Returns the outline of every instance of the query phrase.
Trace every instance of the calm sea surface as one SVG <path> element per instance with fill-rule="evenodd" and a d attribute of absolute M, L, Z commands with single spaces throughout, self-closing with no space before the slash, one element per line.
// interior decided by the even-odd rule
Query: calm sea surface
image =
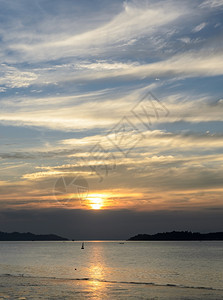
<path fill-rule="evenodd" d="M 89 241 L 85 243 L 85 249 L 81 251 L 81 242 L 0 242 L 0 299 L 132 299 L 223 299 L 223 242 L 125 242 L 120 245 L 120 241 L 104 242 Z"/>

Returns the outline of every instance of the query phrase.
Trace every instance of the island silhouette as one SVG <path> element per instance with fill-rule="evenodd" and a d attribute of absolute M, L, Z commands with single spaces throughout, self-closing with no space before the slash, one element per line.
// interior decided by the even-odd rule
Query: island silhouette
<path fill-rule="evenodd" d="M 0 232 L 0 241 L 66 241 L 69 239 L 61 237 L 57 235 L 53 234 L 37 235 L 29 232 L 23 233 L 16 232 L 8 233 L 4 232 Z"/>
<path fill-rule="evenodd" d="M 147 234 L 139 234 L 130 238 L 126 241 L 223 241 L 223 232 L 203 233 L 187 231 L 173 231 L 171 232 L 167 232 L 152 234 L 153 235 Z M 14 232 L 9 233 L 0 231 L 0 241 L 69 241 L 69 239 L 53 234 L 35 234 L 28 232 L 24 233 Z"/>
<path fill-rule="evenodd" d="M 174 231 L 170 232 L 167 232 L 159 233 L 151 235 L 147 234 L 139 234 L 128 239 L 128 241 L 222 241 L 223 239 L 223 232 L 205 233 L 194 232 L 188 231 Z"/>

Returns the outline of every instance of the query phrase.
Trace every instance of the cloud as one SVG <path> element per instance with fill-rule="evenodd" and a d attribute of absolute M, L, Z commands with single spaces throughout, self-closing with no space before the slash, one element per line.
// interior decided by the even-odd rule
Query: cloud
<path fill-rule="evenodd" d="M 183 11 L 169 3 L 160 6 L 155 4 L 149 6 L 148 2 L 140 3 L 125 2 L 123 9 L 123 11 L 106 24 L 103 24 L 97 28 L 83 33 L 63 37 L 55 35 L 49 39 L 45 39 L 36 43 L 11 42 L 9 46 L 11 50 L 22 52 L 23 59 L 27 59 L 30 61 L 42 61 L 50 59 L 57 59 L 61 57 L 68 57 L 74 55 L 82 55 L 90 52 L 99 54 L 105 49 L 104 47 L 114 47 L 138 38 L 155 31 L 161 26 L 163 26 L 179 18 L 182 14 L 186 14 L 186 9 Z"/>
<path fill-rule="evenodd" d="M 173 56 L 170 59 L 148 64 L 137 66 L 131 66 L 131 67 L 116 71 L 117 70 L 112 70 L 109 72 L 100 72 L 100 71 L 92 73 L 80 75 L 72 78 L 75 80 L 97 80 L 105 78 L 128 79 L 143 79 L 151 77 L 155 78 L 158 77 L 166 77 L 170 76 L 173 77 L 181 75 L 183 77 L 193 77 L 202 76 L 206 77 L 213 76 L 218 76 L 223 74 L 222 69 L 223 71 L 223 56 L 221 52 L 211 53 L 203 51 L 198 52 L 186 53 Z"/>
<path fill-rule="evenodd" d="M 222 6 L 223 6 L 223 1 L 221 0 L 207 0 L 205 1 L 199 6 L 204 7 L 218 8 Z"/>
<path fill-rule="evenodd" d="M 0 117 L 0 122 L 4 124 L 12 124 L 18 126 L 35 126 L 64 131 L 74 131 L 101 128 L 105 134 L 115 126 L 125 116 L 138 128 L 144 131 L 148 129 L 131 113 L 131 110 L 144 95 L 146 90 L 149 86 L 129 92 L 121 93 L 117 90 L 113 89 L 96 93 L 76 94 L 75 96 L 39 97 L 33 97 L 21 99 L 21 97 L 3 100 Z M 173 94 L 165 95 L 161 101 L 171 113 L 167 117 L 161 113 L 159 118 L 153 117 L 151 120 L 154 125 L 164 123 L 173 123 L 179 121 L 183 121 L 192 123 L 218 121 L 222 122 L 222 104 L 221 99 L 217 102 L 210 101 L 210 96 L 198 96 L 188 93 Z M 145 113 L 141 116 L 145 122 L 149 122 L 147 117 Z M 155 111 L 150 111 L 153 115 Z M 75 142 L 79 144 L 80 140 Z M 113 114 L 110 113 L 112 108 Z"/>
<path fill-rule="evenodd" d="M 30 152 L 18 152 L 12 153 L 14 152 L 8 153 L 0 153 L 0 158 L 5 159 L 29 159 L 44 158 L 57 157 L 69 155 L 69 154 L 73 154 L 75 151 L 75 149 L 70 150 L 64 149 L 66 150 L 58 149 L 60 150 L 48 151 L 44 151 L 38 152 L 34 151 Z"/>
<path fill-rule="evenodd" d="M 32 83 L 37 85 L 64 84 L 68 83 L 87 84 L 92 81 L 95 82 L 111 79 L 117 82 L 123 81 L 124 82 L 138 80 L 143 80 L 151 78 L 174 78 L 177 80 L 185 78 L 218 76 L 223 74 L 222 61 L 223 61 L 222 52 L 218 50 L 205 50 L 192 51 L 188 51 L 184 53 L 174 55 L 170 58 L 154 62 L 141 64 L 137 62 L 126 63 L 115 61 L 98 60 L 93 62 L 89 61 L 77 62 L 76 64 L 56 66 L 51 69 L 53 70 L 44 69 L 34 70 L 33 76 L 31 81 L 27 81 L 25 77 L 25 83 L 17 83 L 18 86 L 22 84 L 27 86 Z"/>
<path fill-rule="evenodd" d="M 36 81 L 38 77 L 34 72 L 26 71 L 21 71 L 16 68 L 16 67 L 5 65 L 7 64 L 1 64 L 0 79 L 0 85 L 2 85 L 6 87 L 1 87 L 2 91 L 5 91 L 7 87 L 8 88 L 16 88 L 27 87 L 32 84 Z"/>
<path fill-rule="evenodd" d="M 154 209 L 161 206 L 172 207 L 172 200 L 179 197 L 176 191 L 181 191 L 182 198 L 193 199 L 193 204 L 206 205 L 205 202 L 210 196 L 210 192 L 213 196 L 212 199 L 213 203 L 220 205 L 219 193 L 221 193 L 223 176 L 222 163 L 222 155 L 216 153 L 216 148 L 223 149 L 222 136 L 214 136 L 202 134 L 173 134 L 154 131 L 148 133 L 143 141 L 133 149 L 126 158 L 115 147 L 109 151 L 116 157 L 116 168 L 112 171 L 111 165 L 115 162 L 110 158 L 105 161 L 109 171 L 106 177 L 103 166 L 103 160 L 94 153 L 90 152 L 92 144 L 92 138 L 83 138 L 89 147 L 79 148 L 80 151 L 69 156 L 69 163 L 60 165 L 54 162 L 49 166 L 45 165 L 34 168 L 30 173 L 24 172 L 22 178 L 28 180 L 29 183 L 43 185 L 49 184 L 47 192 L 53 189 L 54 181 L 61 176 L 74 176 L 81 175 L 85 177 L 93 189 L 91 192 L 98 189 L 107 193 L 115 189 L 123 190 L 124 186 L 132 196 L 132 190 L 143 193 L 144 197 L 138 208 L 142 208 L 147 209 L 153 207 Z M 104 183 L 99 183 L 99 177 L 89 166 L 101 167 L 99 170 L 104 178 Z M 115 206 L 127 205 L 125 201 L 117 195 Z M 129 199 L 128 206 L 136 207 L 135 200 Z M 68 162 L 68 158 L 65 153 L 64 160 Z M 202 190 L 204 194 L 200 197 L 199 194 Z M 40 188 L 42 194 L 44 188 Z M 137 139 L 133 135 L 132 139 Z M 80 160 L 83 156 L 84 161 Z M 50 198 L 54 197 L 52 193 Z M 75 144 L 75 140 L 71 141 Z"/>
<path fill-rule="evenodd" d="M 203 29 L 207 26 L 207 23 L 204 22 L 200 24 L 193 28 L 192 32 L 196 33 L 197 32 L 201 31 Z"/>
<path fill-rule="evenodd" d="M 20 71 L 5 65 L 0 83 L 6 87 L 2 87 L 3 92 L 7 88 L 12 88 L 27 87 L 31 85 L 42 86 L 59 84 L 74 83 L 80 84 L 105 80 L 112 79 L 118 82 L 124 81 L 144 80 L 148 78 L 166 78 L 170 77 L 178 79 L 176 77 L 185 78 L 202 77 L 219 76 L 223 74 L 223 54 L 219 51 L 207 51 L 201 50 L 175 55 L 168 59 L 146 64 L 140 64 L 137 62 L 127 63 L 99 61 L 95 62 L 83 62 L 68 66 L 68 65 L 53 67 L 52 70 L 44 69 L 33 70 L 32 72 Z M 58 95 L 55 99 L 59 99 Z"/>
<path fill-rule="evenodd" d="M 41 24 L 39 24 L 34 11 L 35 21 L 33 27 L 28 28 L 22 24 L 20 19 L 16 21 L 20 24 L 20 31 L 12 30 L 4 39 L 3 48 L 8 47 L 13 54 L 9 56 L 3 53 L 4 61 L 8 61 L 8 65 L 3 65 L 0 84 L 3 91 L 7 88 L 27 87 L 34 85 L 43 87 L 61 85 L 73 82 L 78 85 L 87 84 L 91 81 L 99 81 L 109 79 L 128 81 L 143 80 L 147 78 L 168 77 L 177 77 L 216 76 L 222 74 L 222 56 L 220 51 L 208 47 L 211 51 L 206 51 L 201 49 L 191 52 L 184 49 L 176 43 L 175 39 L 180 40 L 196 48 L 199 40 L 194 40 L 190 37 L 181 36 L 180 24 L 189 16 L 192 20 L 192 25 L 195 21 L 191 2 L 189 6 L 180 7 L 175 3 L 168 1 L 155 3 L 134 1 L 124 3 L 119 12 L 111 10 L 107 23 L 105 17 L 94 23 L 92 18 L 86 19 L 87 26 L 83 26 L 84 30 L 80 30 L 77 24 L 73 27 L 73 20 L 67 10 L 68 20 L 64 15 L 62 10 L 61 14 L 57 12 L 56 19 L 49 10 L 43 14 L 41 9 Z M 204 28 L 207 22 L 202 22 L 192 29 L 197 32 Z M 54 22 L 61 24 L 58 29 L 58 34 L 54 31 Z M 28 63 L 29 68 L 24 66 L 20 61 Z M 13 66 L 19 60 L 19 65 Z M 73 5 L 70 9 L 75 11 Z M 39 11 L 40 7 L 34 7 Z M 141 59 L 136 59 L 139 55 Z"/>

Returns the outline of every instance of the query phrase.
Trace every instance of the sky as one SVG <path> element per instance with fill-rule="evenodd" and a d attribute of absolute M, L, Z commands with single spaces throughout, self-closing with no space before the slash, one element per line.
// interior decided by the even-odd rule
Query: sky
<path fill-rule="evenodd" d="M 35 233 L 56 233 L 73 239 L 124 239 L 138 233 L 153 233 L 170 230 L 221 231 L 223 224 L 223 136 L 222 131 L 223 101 L 222 89 L 223 69 L 223 0 L 170 0 L 160 1 L 142 0 L 138 1 L 60 0 L 0 0 L 0 155 L 0 231 L 31 231 Z"/>

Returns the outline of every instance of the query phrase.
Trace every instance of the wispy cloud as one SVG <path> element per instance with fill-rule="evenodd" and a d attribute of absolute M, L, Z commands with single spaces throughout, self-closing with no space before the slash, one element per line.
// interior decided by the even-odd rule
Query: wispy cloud
<path fill-rule="evenodd" d="M 207 26 L 207 23 L 204 22 L 194 27 L 192 31 L 196 33 L 197 32 L 201 31 L 203 29 Z"/>
<path fill-rule="evenodd" d="M 6 65 L 7 64 L 1 64 L 0 77 L 0 85 L 4 85 L 6 88 L 2 87 L 3 89 L 3 91 L 7 88 L 16 88 L 27 87 L 33 83 L 35 82 L 38 77 L 38 75 L 36 73 L 28 71 L 21 71 L 15 67 Z"/>
<path fill-rule="evenodd" d="M 99 54 L 104 51 L 106 47 L 116 47 L 131 40 L 136 39 L 155 32 L 161 26 L 163 26 L 179 18 L 182 14 L 186 14 L 186 6 L 184 11 L 168 2 L 168 3 L 161 6 L 154 4 L 149 5 L 147 1 L 141 3 L 137 2 L 133 3 L 129 2 L 130 3 L 124 2 L 123 11 L 106 24 L 103 24 L 97 28 L 83 33 L 63 37 L 55 35 L 46 41 L 45 39 L 36 43 L 23 43 L 19 42 L 10 44 L 10 49 L 21 52 L 24 58 L 32 61 L 36 61 L 52 59 L 57 59 L 63 57 L 68 57 L 74 55 L 86 55 L 89 51 L 93 54 Z M 169 13 L 165 13 L 167 9 Z"/>
<path fill-rule="evenodd" d="M 101 93 L 91 93 L 84 95 L 51 97 L 36 98 L 32 97 L 23 99 L 17 96 L 18 101 L 8 99 L 2 102 L 2 107 L 0 115 L 0 121 L 4 124 L 10 124 L 18 126 L 38 126 L 65 131 L 74 130 L 80 130 L 98 128 L 104 129 L 105 132 L 113 127 L 125 116 L 129 118 L 136 126 L 142 127 L 140 123 L 131 112 L 131 110 L 141 98 L 145 89 L 144 88 L 125 94 L 120 93 L 112 94 L 116 91 L 114 89 L 108 90 Z M 209 95 L 200 98 L 191 94 L 173 94 L 167 95 L 162 99 L 163 103 L 171 113 L 167 118 L 159 118 L 156 123 L 183 121 L 195 123 L 201 122 L 222 121 L 222 100 L 215 101 L 211 100 Z M 112 108 L 113 114 L 109 113 Z M 184 99 L 183 103 L 180 99 Z"/>
<path fill-rule="evenodd" d="M 222 6 L 223 6 L 223 1 L 221 0 L 208 0 L 204 1 L 201 5 L 201 7 L 205 7 L 218 8 Z"/>

